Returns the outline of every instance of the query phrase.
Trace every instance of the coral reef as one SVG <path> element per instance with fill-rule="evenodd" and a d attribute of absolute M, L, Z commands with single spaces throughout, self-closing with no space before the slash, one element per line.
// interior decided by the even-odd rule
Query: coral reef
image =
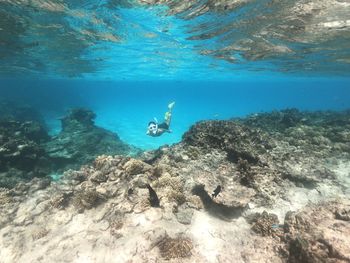
<path fill-rule="evenodd" d="M 240 159 L 246 160 L 250 163 L 255 163 L 259 162 L 259 155 L 272 148 L 269 138 L 266 134 L 241 125 L 233 121 L 204 121 L 192 126 L 190 130 L 183 135 L 183 142 L 191 146 L 197 146 L 208 149 L 219 149 L 226 152 L 228 160 L 236 163 Z M 193 152 L 193 148 L 189 149 Z"/>
<path fill-rule="evenodd" d="M 337 112 L 301 112 L 296 109 L 289 109 L 281 111 L 277 111 L 270 113 L 265 113 L 255 114 L 243 119 L 236 119 L 238 122 L 253 128 L 261 129 L 273 134 L 276 139 L 281 140 L 283 138 L 291 145 L 299 147 L 310 147 L 312 152 L 315 153 L 316 149 L 328 154 L 332 151 L 341 152 L 349 152 L 350 149 L 346 142 L 348 142 L 350 138 L 349 127 L 350 129 L 349 111 Z M 302 152 L 307 152 L 305 148 Z"/>
<path fill-rule="evenodd" d="M 54 261 L 64 252 L 66 261 L 82 261 L 88 258 L 95 262 L 209 262 L 350 262 L 349 228 L 350 198 L 350 154 L 348 150 L 349 112 L 335 113 L 309 113 L 290 110 L 282 113 L 266 113 L 245 119 L 225 121 L 210 121 L 197 123 L 185 134 L 182 142 L 145 153 L 139 159 L 123 156 L 102 155 L 78 170 L 68 170 L 60 180 L 55 182 L 40 178 L 18 184 L 12 189 L 0 189 L 0 257 L 6 263 L 36 261 L 44 257 L 48 261 Z M 150 204 L 150 187 L 156 194 L 159 205 L 155 207 Z M 82 119 L 89 119 L 92 115 L 79 113 Z M 279 128 L 275 115 L 281 120 L 285 119 Z M 40 250 L 35 249 L 40 242 Z"/>
<path fill-rule="evenodd" d="M 60 134 L 52 138 L 48 134 L 43 121 L 38 112 L 28 106 L 19 107 L 10 103 L 0 102 L 0 187 L 12 188 L 18 183 L 22 181 L 27 181 L 35 177 L 43 177 L 47 176 L 51 173 L 61 173 L 70 168 L 77 168 L 94 160 L 98 155 L 105 154 L 116 155 L 114 154 L 131 155 L 136 155 L 141 151 L 135 147 L 127 145 L 120 140 L 117 135 L 94 125 L 95 113 L 89 110 L 80 108 L 71 110 L 68 115 L 62 118 L 62 130 Z M 134 164 L 130 163 L 127 172 L 133 174 L 137 171 L 137 160 Z M 93 180 L 100 182 L 106 180 L 97 170 Z"/>
<path fill-rule="evenodd" d="M 45 129 L 40 123 L 32 121 L 21 122 L 14 120 L 0 120 L 0 187 L 12 187 L 17 183 L 23 180 L 29 180 L 34 177 L 42 177 L 48 174 L 50 170 L 50 163 L 45 151 L 41 144 L 47 141 L 49 137 Z"/>
<path fill-rule="evenodd" d="M 66 116 L 61 119 L 62 125 L 62 131 L 45 144 L 45 150 L 52 161 L 55 170 L 64 170 L 68 168 L 77 168 L 94 160 L 98 156 L 104 154 L 111 155 L 115 155 L 119 154 L 124 155 L 133 155 L 138 154 L 139 150 L 122 142 L 116 134 L 99 127 L 95 126 L 94 121 L 95 115 L 91 110 L 79 108 L 77 109 L 72 109 Z"/>

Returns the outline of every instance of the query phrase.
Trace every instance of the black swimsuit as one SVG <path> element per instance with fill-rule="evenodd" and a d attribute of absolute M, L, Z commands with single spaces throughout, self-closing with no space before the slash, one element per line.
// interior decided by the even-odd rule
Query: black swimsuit
<path fill-rule="evenodd" d="M 158 128 L 159 128 L 167 130 L 169 130 L 169 125 L 164 122 L 160 124 L 159 123 Z"/>

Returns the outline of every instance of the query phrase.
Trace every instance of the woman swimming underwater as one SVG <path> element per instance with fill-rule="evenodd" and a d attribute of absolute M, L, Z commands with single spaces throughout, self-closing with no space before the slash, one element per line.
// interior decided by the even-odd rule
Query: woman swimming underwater
<path fill-rule="evenodd" d="M 158 122 L 156 118 L 154 118 L 154 121 L 150 121 L 148 125 L 148 128 L 146 134 L 153 137 L 157 137 L 161 135 L 166 132 L 170 133 L 172 132 L 170 129 L 170 125 L 172 114 L 172 110 L 175 104 L 175 102 L 172 102 L 168 104 L 168 111 L 165 113 L 164 120 L 165 121 L 160 124 L 158 124 Z"/>

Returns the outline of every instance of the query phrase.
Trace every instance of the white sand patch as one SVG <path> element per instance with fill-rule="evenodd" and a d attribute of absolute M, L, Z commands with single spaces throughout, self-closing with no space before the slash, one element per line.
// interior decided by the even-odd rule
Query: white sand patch
<path fill-rule="evenodd" d="M 226 262 L 221 260 L 229 259 L 233 262 L 242 262 L 241 252 L 245 249 L 243 244 L 251 243 L 251 234 L 250 227 L 246 221 L 242 218 L 240 218 L 231 222 L 224 221 L 217 218 L 213 217 L 204 211 L 198 211 L 194 213 L 189 232 L 193 238 L 196 245 L 196 248 L 203 258 L 204 257 L 208 262 Z"/>
<path fill-rule="evenodd" d="M 334 171 L 336 173 L 337 177 L 338 180 L 343 187 L 344 193 L 345 194 L 348 196 L 350 196 L 350 162 L 341 161 L 338 166 Z"/>

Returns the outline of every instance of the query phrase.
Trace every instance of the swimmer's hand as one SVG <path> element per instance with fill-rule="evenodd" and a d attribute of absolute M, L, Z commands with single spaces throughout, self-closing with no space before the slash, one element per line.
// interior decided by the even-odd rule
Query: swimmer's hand
<path fill-rule="evenodd" d="M 172 133 L 172 130 L 169 129 L 165 131 L 169 132 L 167 133 Z"/>

